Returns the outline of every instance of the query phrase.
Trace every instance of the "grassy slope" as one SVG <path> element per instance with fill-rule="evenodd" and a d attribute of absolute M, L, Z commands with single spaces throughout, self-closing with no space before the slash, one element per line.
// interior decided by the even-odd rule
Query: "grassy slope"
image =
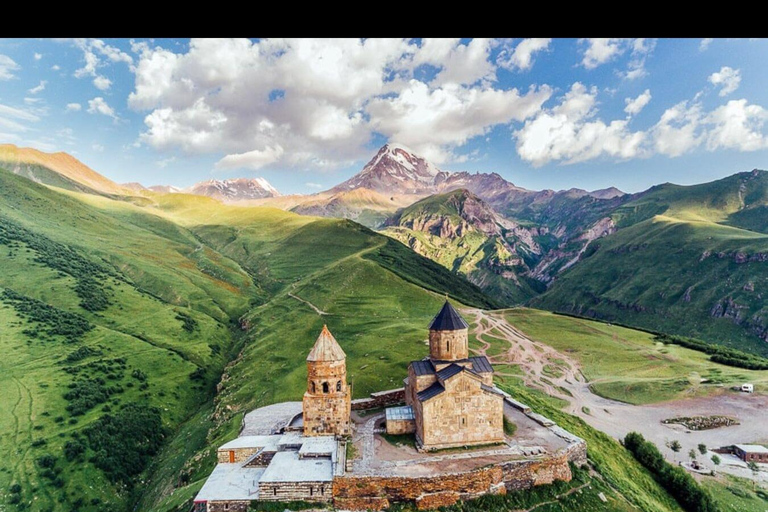
<path fill-rule="evenodd" d="M 639 199 L 628 203 L 614 212 L 613 217 L 622 230 L 593 244 L 579 263 L 560 277 L 547 293 L 531 302 L 533 306 L 597 317 L 665 332 L 688 335 L 768 355 L 768 346 L 758 337 L 768 324 L 768 308 L 760 292 L 768 283 L 768 268 L 765 261 L 739 262 L 735 254 L 742 253 L 754 257 L 768 253 L 768 236 L 758 214 L 764 210 L 768 185 L 768 172 L 738 174 L 716 182 L 690 187 L 668 185 L 656 187 Z M 725 317 L 716 311 L 718 303 L 727 309 Z M 727 308 L 729 300 L 736 304 Z"/>
<path fill-rule="evenodd" d="M 400 225 L 386 228 L 383 233 L 409 246 L 417 252 L 455 272 L 468 277 L 471 281 L 479 285 L 490 295 L 507 305 L 521 303 L 537 294 L 525 277 L 519 276 L 509 279 L 501 276 L 500 272 L 504 270 L 510 275 L 523 272 L 524 267 L 506 266 L 502 263 L 511 256 L 508 249 L 504 247 L 498 237 L 490 237 L 476 229 L 468 230 L 460 236 L 452 237 L 443 237 L 430 233 L 405 227 L 408 222 L 426 219 L 441 218 L 457 227 L 464 222 L 459 211 L 459 206 L 464 200 L 465 191 L 460 189 L 447 193 L 430 196 L 407 207 L 397 214 Z"/>
<path fill-rule="evenodd" d="M 295 358 L 296 346 L 305 353 L 320 327 L 315 312 L 286 294 L 293 292 L 333 312 L 361 302 L 370 305 L 356 312 L 388 323 L 408 308 L 402 324 L 425 324 L 437 309 L 444 293 L 456 294 L 461 301 L 487 307 L 494 304 L 478 290 L 441 267 L 350 221 L 308 218 L 273 209 L 225 207 L 209 199 L 186 196 L 161 197 L 158 204 L 145 207 L 97 196 L 53 190 L 0 170 L 0 257 L 0 293 L 7 289 L 54 306 L 59 311 L 78 314 L 95 327 L 71 343 L 56 335 L 46 340 L 30 337 L 48 325 L 21 317 L 8 301 L 0 301 L 0 345 L 9 356 L 0 365 L 0 405 L 9 412 L 0 419 L 0 454 L 15 463 L 0 470 L 0 504 L 13 498 L 5 492 L 14 483 L 22 484 L 21 502 L 53 510 L 121 510 L 133 499 L 131 493 L 111 484 L 87 459 L 95 454 L 89 450 L 80 461 L 68 462 L 61 448 L 100 417 L 131 402 L 158 407 L 171 442 L 147 474 L 153 478 L 142 489 L 144 509 L 156 510 L 157 501 L 168 495 L 182 476 L 185 464 L 207 446 L 212 409 L 210 389 L 226 363 L 239 352 L 238 320 L 255 306 L 266 315 L 250 314 L 250 322 L 258 328 L 279 313 L 292 312 L 302 329 L 284 322 L 282 334 L 297 346 L 274 337 L 284 357 L 303 370 L 303 357 Z M 71 420 L 64 397 L 71 383 L 87 375 L 123 387 L 122 391 Z M 75 290 L 85 276 L 52 257 L 63 254 L 81 265 L 96 265 L 112 276 L 96 276 L 96 286 L 111 302 L 104 311 L 87 311 Z M 228 395 L 237 400 L 237 410 L 255 404 L 264 388 L 293 397 L 298 386 L 281 388 L 262 378 L 280 368 L 271 362 L 254 377 L 254 365 L 235 364 L 232 371 L 243 370 L 249 386 Z M 381 388 L 381 369 L 390 367 L 378 358 L 371 368 L 354 377 L 358 394 Z M 55 473 L 48 480 L 35 460 L 46 453 L 56 457 Z M 63 359 L 85 346 L 96 352 L 71 364 Z M 235 434 L 238 421 L 233 419 L 215 432 L 228 438 Z M 204 381 L 191 381 L 189 375 L 200 366 L 207 371 Z M 188 316 L 195 324 L 193 332 L 184 331 L 179 312 Z M 147 387 L 131 374 L 140 369 L 146 376 Z M 57 474 L 65 483 L 60 489 L 51 483 Z M 114 358 L 125 358 L 124 367 L 110 365 Z M 349 353 L 363 353 L 367 339 Z M 77 377 L 65 372 L 83 366 Z M 249 347 L 257 344 L 254 328 Z M 191 470 L 190 479 L 203 477 Z M 423 304 L 413 313 L 412 303 Z M 337 332 L 345 334 L 339 321 Z"/>

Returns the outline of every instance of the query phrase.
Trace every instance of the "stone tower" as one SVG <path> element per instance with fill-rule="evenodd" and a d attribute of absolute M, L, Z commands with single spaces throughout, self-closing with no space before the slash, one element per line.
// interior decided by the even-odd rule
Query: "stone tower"
<path fill-rule="evenodd" d="M 325 324 L 306 360 L 308 373 L 307 388 L 303 398 L 303 427 L 305 436 L 334 435 L 350 435 L 351 392 L 346 377 L 346 355 Z"/>
<path fill-rule="evenodd" d="M 452 361 L 468 359 L 468 325 L 447 300 L 442 308 L 434 318 L 429 327 L 430 358 L 437 361 Z"/>

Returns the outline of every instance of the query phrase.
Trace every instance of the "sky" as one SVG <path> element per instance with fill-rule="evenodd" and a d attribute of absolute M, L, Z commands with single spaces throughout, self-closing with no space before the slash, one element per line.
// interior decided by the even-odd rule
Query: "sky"
<path fill-rule="evenodd" d="M 355 174 L 387 142 L 401 143 L 446 171 L 496 172 L 515 184 L 531 189 L 603 188 L 614 186 L 631 193 L 665 182 L 688 184 L 704 182 L 755 168 L 768 169 L 768 39 L 528 39 L 189 39 L 0 39 L 0 142 L 71 154 L 113 181 L 188 186 L 203 180 L 263 176 L 283 193 L 312 193 L 329 188 Z"/>

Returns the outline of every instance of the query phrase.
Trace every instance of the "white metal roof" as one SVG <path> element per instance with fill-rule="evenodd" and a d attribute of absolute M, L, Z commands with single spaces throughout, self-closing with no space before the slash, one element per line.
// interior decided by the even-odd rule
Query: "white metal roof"
<path fill-rule="evenodd" d="M 300 459 L 297 451 L 284 451 L 276 453 L 269 465 L 259 480 L 261 483 L 270 482 L 331 482 L 333 478 L 333 467 L 331 459 L 317 458 Z"/>
<path fill-rule="evenodd" d="M 413 410 L 411 406 L 402 406 L 398 407 L 390 407 L 386 409 L 386 421 L 409 420 L 414 420 L 415 416 Z"/>
<path fill-rule="evenodd" d="M 217 465 L 195 498 L 195 502 L 204 501 L 235 500 L 253 500 L 258 498 L 258 483 L 265 470 L 264 468 L 254 468 L 242 467 L 241 463 L 226 464 Z"/>
<path fill-rule="evenodd" d="M 303 437 L 302 441 L 302 445 L 299 451 L 299 456 L 319 456 L 326 455 L 335 459 L 337 448 L 337 442 L 334 436 L 314 436 L 310 437 Z"/>
<path fill-rule="evenodd" d="M 258 435 L 254 436 L 244 436 L 236 438 L 219 447 L 219 450 L 230 450 L 248 448 L 266 448 L 276 450 L 279 441 L 281 437 L 280 435 Z"/>
<path fill-rule="evenodd" d="M 768 448 L 761 445 L 736 444 L 736 447 L 745 452 L 752 453 L 768 453 Z"/>

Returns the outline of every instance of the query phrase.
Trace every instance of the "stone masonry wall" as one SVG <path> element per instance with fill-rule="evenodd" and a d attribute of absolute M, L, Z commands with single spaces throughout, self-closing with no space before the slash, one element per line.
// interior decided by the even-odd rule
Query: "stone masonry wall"
<path fill-rule="evenodd" d="M 449 360 L 466 359 L 468 356 L 468 329 L 450 331 L 443 331 L 429 330 L 430 358 L 440 360 Z"/>
<path fill-rule="evenodd" d="M 570 481 L 572 477 L 566 454 L 547 459 L 503 463 L 462 473 L 420 477 L 361 477 L 347 476 L 335 478 L 333 486 L 334 503 L 336 508 L 351 510 L 380 510 L 388 507 L 391 502 L 412 501 L 421 510 L 434 508 L 452 504 L 459 500 L 471 499 L 486 494 L 503 494 L 510 490 L 518 490 L 551 483 L 556 480 Z"/>
<path fill-rule="evenodd" d="M 387 434 L 398 435 L 414 433 L 416 429 L 416 425 L 415 420 L 387 420 L 386 424 L 386 428 Z"/>
<path fill-rule="evenodd" d="M 266 501 L 291 501 L 330 502 L 333 498 L 333 485 L 329 482 L 297 482 L 293 483 L 285 482 L 261 482 L 259 486 L 259 499 Z"/>
<path fill-rule="evenodd" d="M 246 501 L 209 501 L 207 504 L 207 512 L 247 512 L 249 507 L 250 502 Z"/>
<path fill-rule="evenodd" d="M 351 409 L 354 410 L 366 410 L 397 405 L 405 402 L 405 389 L 404 387 L 370 394 L 370 398 L 352 400 Z"/>
<path fill-rule="evenodd" d="M 258 452 L 262 448 L 237 448 L 232 450 L 219 450 L 217 453 L 219 463 L 230 463 L 230 452 L 234 452 L 234 462 L 238 463 L 243 462 L 253 455 Z"/>

